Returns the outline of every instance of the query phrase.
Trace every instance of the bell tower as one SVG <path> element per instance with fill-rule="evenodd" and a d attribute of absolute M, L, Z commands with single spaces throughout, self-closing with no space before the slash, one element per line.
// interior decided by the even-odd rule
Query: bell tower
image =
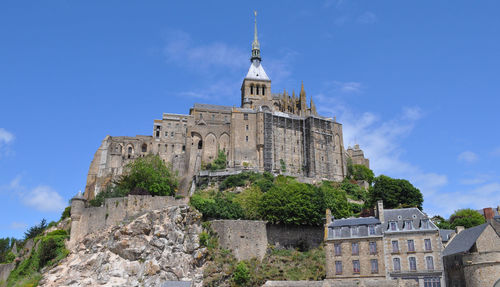
<path fill-rule="evenodd" d="M 251 61 L 251 65 L 246 76 L 243 81 L 241 89 L 241 107 L 254 109 L 266 104 L 266 103 L 271 101 L 271 80 L 267 75 L 261 63 L 260 44 L 258 40 L 257 25 L 257 12 L 254 10 L 254 39 L 252 43 L 252 49 L 250 61 Z"/>

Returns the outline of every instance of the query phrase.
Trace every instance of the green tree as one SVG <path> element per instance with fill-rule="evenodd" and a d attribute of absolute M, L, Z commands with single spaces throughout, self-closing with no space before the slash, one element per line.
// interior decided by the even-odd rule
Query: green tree
<path fill-rule="evenodd" d="M 71 206 L 69 206 L 65 208 L 61 216 L 60 220 L 64 220 L 66 218 L 70 217 L 71 213 Z"/>
<path fill-rule="evenodd" d="M 344 218 L 350 216 L 352 212 L 351 207 L 347 200 L 347 195 L 344 190 L 333 187 L 332 183 L 327 181 L 323 181 L 323 182 L 319 188 L 322 194 L 323 200 L 323 206 L 320 207 L 321 210 L 326 210 L 327 208 L 331 210 L 332 214 L 335 218 Z"/>
<path fill-rule="evenodd" d="M 145 157 L 136 159 L 127 165 L 124 173 L 115 184 L 117 188 L 130 192 L 136 189 L 143 189 L 148 191 L 152 195 L 161 196 L 170 195 L 174 195 L 178 186 L 178 181 L 170 166 L 167 166 L 158 155 L 148 155 Z"/>
<path fill-rule="evenodd" d="M 451 225 L 446 219 L 439 215 L 436 215 L 432 217 L 431 220 L 439 229 L 452 229 Z"/>
<path fill-rule="evenodd" d="M 460 209 L 455 211 L 450 217 L 449 221 L 451 228 L 455 228 L 457 226 L 463 226 L 466 228 L 474 227 L 475 226 L 480 225 L 486 222 L 484 217 L 478 212 L 472 209 Z"/>
<path fill-rule="evenodd" d="M 235 202 L 239 204 L 243 210 L 246 219 L 254 220 L 261 218 L 259 211 L 259 206 L 261 202 L 263 194 L 258 185 L 252 185 L 251 187 L 246 189 L 239 194 L 235 196 Z"/>
<path fill-rule="evenodd" d="M 354 164 L 353 166 L 352 164 L 352 177 L 356 180 L 364 180 L 368 182 L 371 185 L 373 181 L 375 176 L 373 171 L 367 167 L 363 165 L 358 164 Z"/>
<path fill-rule="evenodd" d="M 374 183 L 369 192 L 369 199 L 368 206 L 374 206 L 378 200 L 383 200 L 385 208 L 393 208 L 416 207 L 422 210 L 423 196 L 419 189 L 415 188 L 409 181 L 402 179 L 394 179 L 384 175 L 380 175 L 374 179 Z"/>
<path fill-rule="evenodd" d="M 349 179 L 345 178 L 342 182 L 340 186 L 340 189 L 344 190 L 350 198 L 354 199 L 355 200 L 361 200 L 366 201 L 368 196 L 368 195 L 367 191 L 356 184 L 351 182 L 350 181 Z"/>
<path fill-rule="evenodd" d="M 32 238 L 34 238 L 39 235 L 44 231 L 47 226 L 47 222 L 46 219 L 42 219 L 40 223 L 37 225 L 30 227 L 25 233 L 25 240 Z"/>

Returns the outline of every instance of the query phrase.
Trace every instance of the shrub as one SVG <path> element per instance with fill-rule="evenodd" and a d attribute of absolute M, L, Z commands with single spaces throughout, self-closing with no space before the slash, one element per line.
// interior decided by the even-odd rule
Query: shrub
<path fill-rule="evenodd" d="M 71 213 L 71 206 L 69 206 L 65 208 L 61 216 L 60 220 L 63 220 L 69 217 L 70 217 Z"/>
<path fill-rule="evenodd" d="M 210 236 L 209 235 L 207 232 L 204 231 L 200 233 L 199 238 L 199 244 L 204 247 L 207 247 Z"/>
<path fill-rule="evenodd" d="M 236 267 L 234 272 L 233 277 L 234 282 L 240 286 L 245 286 L 248 282 L 250 279 L 249 269 L 243 261 L 240 261 Z"/>
<path fill-rule="evenodd" d="M 229 193 L 218 193 L 212 197 L 204 195 L 197 193 L 191 197 L 190 204 L 203 214 L 204 219 L 239 219 L 244 217 L 244 213 L 239 203 L 233 201 L 234 195 Z"/>
<path fill-rule="evenodd" d="M 258 185 L 254 185 L 251 187 L 246 189 L 241 193 L 235 196 L 234 200 L 240 205 L 243 210 L 245 219 L 249 219 L 252 220 L 261 218 L 259 211 L 259 206 L 261 202 L 263 194 Z"/>
<path fill-rule="evenodd" d="M 58 248 L 56 240 L 52 237 L 50 237 L 41 242 L 39 254 L 39 264 L 40 268 L 46 265 L 50 260 L 54 259 L 57 255 L 57 248 Z"/>
<path fill-rule="evenodd" d="M 468 228 L 476 226 L 482 224 L 486 222 L 484 217 L 478 212 L 472 209 L 460 209 L 456 211 L 450 216 L 449 223 L 451 228 L 453 229 L 458 226 L 463 226 L 466 228 Z"/>
<path fill-rule="evenodd" d="M 47 236 L 68 236 L 68 234 L 66 230 L 55 230 L 53 231 L 48 233 Z"/>

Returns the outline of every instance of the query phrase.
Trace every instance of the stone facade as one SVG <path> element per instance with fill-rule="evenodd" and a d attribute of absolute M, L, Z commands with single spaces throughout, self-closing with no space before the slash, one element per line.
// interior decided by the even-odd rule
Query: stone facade
<path fill-rule="evenodd" d="M 226 249 L 231 250 L 236 259 L 241 260 L 248 260 L 252 258 L 257 258 L 261 260 L 264 258 L 267 248 L 267 244 L 266 221 L 234 220 L 215 220 L 211 222 L 211 227 L 218 235 L 220 245 Z"/>
<path fill-rule="evenodd" d="M 123 171 L 124 166 L 133 159 L 151 154 L 157 154 L 177 171 L 180 177 L 180 192 L 186 195 L 193 177 L 200 171 L 203 163 L 209 163 L 217 157 L 218 151 L 224 151 L 227 156 L 227 167 L 234 169 L 253 169 L 263 172 L 284 173 L 292 176 L 341 181 L 346 175 L 346 165 L 347 157 L 351 157 L 353 162 L 369 166 L 368 161 L 359 147 L 346 151 L 344 147 L 342 125 L 334 119 L 318 115 L 313 100 L 308 104 L 303 83 L 298 96 L 293 91 L 291 97 L 285 90 L 281 93 L 271 93 L 271 81 L 261 64 L 260 46 L 256 38 L 253 44 L 250 69 L 243 81 L 241 89 L 241 107 L 201 104 L 194 104 L 188 115 L 176 114 L 163 114 L 162 119 L 154 120 L 152 136 L 120 137 L 106 136 L 91 162 L 84 195 L 88 199 L 92 199 Z"/>
<path fill-rule="evenodd" d="M 446 272 L 447 286 L 452 287 L 479 287 L 487 286 L 496 287 L 500 286 L 500 233 L 500 229 L 495 230 L 495 224 L 489 223 L 464 230 L 458 233 L 451 241 L 446 248 L 443 254 L 443 260 Z"/>
<path fill-rule="evenodd" d="M 384 278 L 388 280 L 398 280 L 418 282 L 418 286 L 433 287 L 444 286 L 442 255 L 443 248 L 438 228 L 432 223 L 426 215 L 416 208 L 392 209 L 383 210 L 383 204 L 380 200 L 377 205 L 376 218 L 354 218 L 334 220 L 333 222 L 327 222 L 326 258 L 327 262 L 327 278 L 342 281 L 349 278 Z M 378 262 L 379 272 L 372 272 L 374 259 Z M 356 244 L 356 254 L 354 254 L 354 244 Z M 348 266 L 339 270 L 339 263 L 342 267 Z"/>

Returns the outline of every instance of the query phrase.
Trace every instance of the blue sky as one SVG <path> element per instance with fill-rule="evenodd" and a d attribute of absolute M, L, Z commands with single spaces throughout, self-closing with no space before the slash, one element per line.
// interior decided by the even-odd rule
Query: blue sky
<path fill-rule="evenodd" d="M 71 196 L 84 189 L 89 163 L 105 135 L 151 135 L 154 119 L 160 119 L 163 112 L 186 113 L 194 102 L 233 105 L 240 105 L 239 88 L 248 68 L 253 32 L 253 10 L 257 9 L 263 64 L 272 81 L 272 92 L 299 90 L 303 80 L 308 98 L 312 95 L 322 115 L 335 116 L 343 124 L 345 145 L 361 144 L 376 174 L 408 179 L 422 191 L 425 199 L 424 208 L 429 214 L 449 215 L 456 209 L 466 207 L 478 208 L 500 205 L 500 153 L 499 112 L 500 22 L 498 1 L 260 1 L 68 1 L 1 1 L 0 6 L 0 235 L 21 237 L 26 228 L 35 224 L 42 218 L 57 220 Z"/>

